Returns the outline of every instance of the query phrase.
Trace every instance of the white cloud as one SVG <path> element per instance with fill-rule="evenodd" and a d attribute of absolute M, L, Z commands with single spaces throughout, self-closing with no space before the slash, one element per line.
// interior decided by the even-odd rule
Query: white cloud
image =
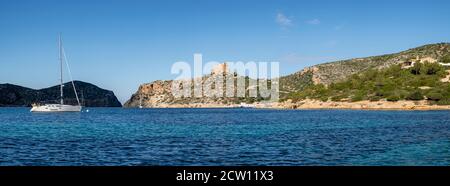
<path fill-rule="evenodd" d="M 306 22 L 307 24 L 316 25 L 320 24 L 322 22 L 318 19 L 311 19 L 313 20 L 309 20 Z"/>
<path fill-rule="evenodd" d="M 275 20 L 277 24 L 278 23 L 280 26 L 284 27 L 291 26 L 293 25 L 292 20 L 283 14 L 282 13 L 278 13 Z"/>

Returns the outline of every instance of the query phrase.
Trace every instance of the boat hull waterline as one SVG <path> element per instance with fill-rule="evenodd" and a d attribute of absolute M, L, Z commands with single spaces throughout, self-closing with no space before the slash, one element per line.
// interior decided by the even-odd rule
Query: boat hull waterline
<path fill-rule="evenodd" d="M 52 104 L 44 104 L 46 105 L 33 106 L 31 110 L 29 111 L 34 112 L 81 112 L 82 108 L 81 106 L 71 105 Z"/>

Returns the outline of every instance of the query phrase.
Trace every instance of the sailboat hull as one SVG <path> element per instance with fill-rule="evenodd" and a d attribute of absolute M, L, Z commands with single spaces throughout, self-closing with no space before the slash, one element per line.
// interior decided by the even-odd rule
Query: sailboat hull
<path fill-rule="evenodd" d="M 82 107 L 80 106 L 69 105 L 55 104 L 44 104 L 46 105 L 33 106 L 30 112 L 81 112 Z"/>
<path fill-rule="evenodd" d="M 82 107 L 81 107 L 75 85 L 71 76 L 69 67 L 64 50 L 63 51 L 61 35 L 60 33 L 59 38 L 59 49 L 60 71 L 60 82 L 61 80 L 60 89 L 60 98 L 61 104 L 47 104 L 43 105 L 37 104 L 33 104 L 31 109 L 30 112 L 81 112 Z M 78 105 L 66 105 L 62 103 L 64 103 L 63 84 L 63 61 L 66 61 L 67 68 L 72 81 L 72 84 L 76 99 L 78 103 Z"/>

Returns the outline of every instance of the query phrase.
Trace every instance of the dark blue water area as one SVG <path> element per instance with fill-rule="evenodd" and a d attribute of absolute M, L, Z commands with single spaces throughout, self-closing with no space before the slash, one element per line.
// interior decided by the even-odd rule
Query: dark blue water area
<path fill-rule="evenodd" d="M 369 111 L 347 110 L 288 110 L 242 109 L 134 109 L 112 108 L 88 108 L 90 112 L 72 113 L 30 113 L 28 108 L 0 108 L 0 165 L 178 165 L 335 165 L 450 165 L 450 111 Z"/>

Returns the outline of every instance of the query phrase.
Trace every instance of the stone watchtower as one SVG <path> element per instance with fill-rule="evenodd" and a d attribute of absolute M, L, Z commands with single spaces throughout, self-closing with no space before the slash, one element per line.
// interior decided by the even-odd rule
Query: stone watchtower
<path fill-rule="evenodd" d="M 223 74 L 227 74 L 228 72 L 228 67 L 227 63 L 223 63 L 219 64 L 213 67 L 211 73 L 212 75 Z"/>

